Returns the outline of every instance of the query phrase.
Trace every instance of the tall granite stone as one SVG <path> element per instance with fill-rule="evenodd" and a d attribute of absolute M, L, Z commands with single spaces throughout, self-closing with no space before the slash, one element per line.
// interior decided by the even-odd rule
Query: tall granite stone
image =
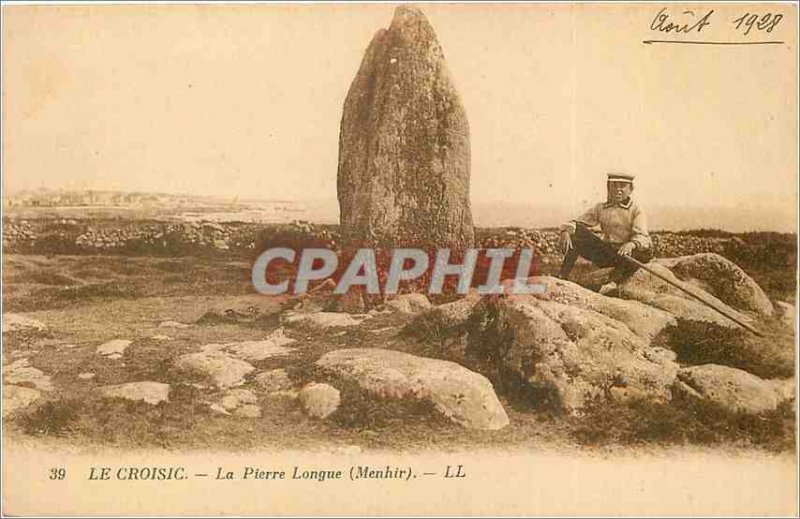
<path fill-rule="evenodd" d="M 389 29 L 381 29 L 372 39 L 345 101 L 340 133 L 338 179 L 338 195 L 343 236 L 352 243 L 392 247 L 400 245 L 462 249 L 471 245 L 474 235 L 469 199 L 470 149 L 467 117 L 446 66 L 444 56 L 433 29 L 420 10 L 409 6 L 399 6 Z"/>

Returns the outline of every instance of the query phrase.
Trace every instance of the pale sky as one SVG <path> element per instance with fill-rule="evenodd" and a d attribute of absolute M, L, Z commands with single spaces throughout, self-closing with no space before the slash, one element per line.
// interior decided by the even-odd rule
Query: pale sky
<path fill-rule="evenodd" d="M 395 4 L 344 5 L 4 6 L 3 77 L 3 186 L 10 191 L 33 188 L 104 189 L 301 200 L 335 198 L 339 123 L 344 99 L 373 33 L 390 24 Z M 698 38 L 710 40 L 784 40 L 784 45 L 713 46 L 699 45 L 644 45 L 642 39 L 675 37 L 648 29 L 660 5 L 421 5 L 435 29 L 469 119 L 472 151 L 471 200 L 475 203 L 500 202 L 576 208 L 603 197 L 605 173 L 611 168 L 637 174 L 637 197 L 653 205 L 740 208 L 757 222 L 761 211 L 779 211 L 793 226 L 797 196 L 797 10 L 789 4 L 673 5 L 669 12 L 679 19 L 683 10 L 714 11 L 711 24 Z M 785 16 L 771 33 L 737 34 L 731 21 L 746 11 L 781 12 Z"/>

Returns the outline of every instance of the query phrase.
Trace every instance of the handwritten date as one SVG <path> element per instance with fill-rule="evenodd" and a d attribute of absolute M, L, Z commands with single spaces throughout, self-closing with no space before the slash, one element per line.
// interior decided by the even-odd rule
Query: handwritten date
<path fill-rule="evenodd" d="M 677 23 L 671 21 L 669 14 L 666 13 L 666 8 L 662 8 L 656 15 L 650 26 L 651 30 L 663 32 L 689 33 L 695 31 L 699 33 L 704 28 L 711 24 L 710 20 L 714 10 L 711 10 L 699 19 L 694 22 L 695 14 L 692 10 L 687 10 L 682 13 L 687 18 Z"/>
<path fill-rule="evenodd" d="M 701 33 L 703 29 L 711 25 L 714 9 L 710 10 L 702 15 L 691 10 L 683 10 L 678 17 L 671 17 L 666 8 L 661 8 L 650 23 L 650 30 L 668 33 Z M 783 15 L 778 13 L 755 14 L 751 13 L 746 13 L 731 22 L 735 30 L 741 31 L 746 36 L 752 31 L 763 31 L 770 34 L 782 20 Z"/>
<path fill-rule="evenodd" d="M 760 31 L 771 33 L 784 16 L 780 14 L 767 13 L 761 16 L 756 14 L 746 13 L 732 22 L 735 24 L 736 29 L 743 30 L 745 35 L 748 35 L 753 28 Z"/>

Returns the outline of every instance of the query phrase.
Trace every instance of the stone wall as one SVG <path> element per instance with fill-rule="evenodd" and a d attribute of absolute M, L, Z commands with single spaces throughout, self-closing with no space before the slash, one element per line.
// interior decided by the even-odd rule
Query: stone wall
<path fill-rule="evenodd" d="M 193 222 L 185 223 L 152 221 L 88 220 L 63 219 L 15 220 L 5 219 L 3 226 L 3 245 L 6 253 L 100 253 L 111 252 L 145 254 L 149 253 L 178 255 L 197 252 L 250 255 L 271 246 L 316 247 L 338 248 L 341 239 L 338 225 L 319 225 L 300 221 L 289 224 L 268 224 Z M 657 257 L 670 257 L 709 252 L 740 259 L 750 253 L 769 259 L 770 251 L 794 249 L 797 239 L 792 235 L 776 235 L 774 240 L 747 241 L 736 235 L 720 236 L 708 236 L 668 232 L 656 232 L 652 234 Z M 517 248 L 534 248 L 539 258 L 554 262 L 560 258 L 558 250 L 558 232 L 550 229 L 540 230 L 514 227 L 508 228 L 477 229 L 475 246 L 482 248 L 502 247 Z"/>

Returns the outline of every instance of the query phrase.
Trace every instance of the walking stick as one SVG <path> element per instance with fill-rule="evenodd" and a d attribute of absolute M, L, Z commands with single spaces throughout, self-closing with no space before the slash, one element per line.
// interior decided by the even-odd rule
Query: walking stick
<path fill-rule="evenodd" d="M 759 337 L 765 337 L 762 333 L 748 324 L 743 322 L 731 314 L 726 310 L 719 308 L 704 300 L 684 287 L 676 283 L 667 277 L 651 268 L 647 265 L 629 256 L 619 256 L 631 262 L 662 280 L 675 287 L 716 311 L 737 324 Z"/>

